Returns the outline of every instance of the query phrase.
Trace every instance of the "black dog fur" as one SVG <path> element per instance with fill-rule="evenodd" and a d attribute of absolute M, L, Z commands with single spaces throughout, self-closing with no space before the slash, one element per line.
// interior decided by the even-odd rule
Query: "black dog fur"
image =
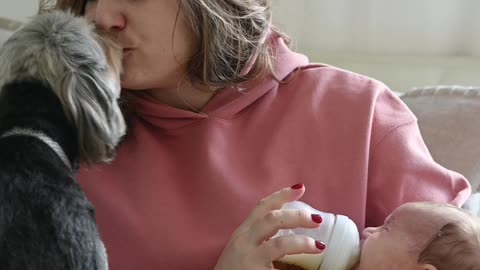
<path fill-rule="evenodd" d="M 67 120 L 59 100 L 51 90 L 40 82 L 33 79 L 10 82 L 0 90 L 0 136 L 15 127 L 27 128 L 43 132 L 59 144 L 63 149 L 74 168 L 72 172 L 53 149 L 39 139 L 31 136 L 17 135 L 0 138 L 0 269 L 5 270 L 93 270 L 108 269 L 105 252 L 97 228 L 94 217 L 94 208 L 86 198 L 75 178 L 79 160 L 76 130 Z"/>

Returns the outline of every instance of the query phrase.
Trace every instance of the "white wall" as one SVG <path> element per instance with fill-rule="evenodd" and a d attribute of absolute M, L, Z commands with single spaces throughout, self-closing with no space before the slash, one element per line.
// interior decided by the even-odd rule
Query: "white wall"
<path fill-rule="evenodd" d="M 351 52 L 381 54 L 434 55 L 467 56 L 475 56 L 480 57 L 480 17 L 478 13 L 480 9 L 480 1 L 476 0 L 273 0 L 274 10 L 274 21 L 294 36 L 298 43 L 300 49 L 304 51 Z"/>
<path fill-rule="evenodd" d="M 383 81 L 396 91 L 406 91 L 415 86 L 445 84 L 480 85 L 480 18 L 477 14 L 480 9 L 480 0 L 273 0 L 274 22 L 294 39 L 295 49 L 306 54 L 312 61 L 330 64 L 370 76 Z"/>
<path fill-rule="evenodd" d="M 24 21 L 30 16 L 34 15 L 37 11 L 38 7 L 38 0 L 0 0 L 0 17 Z"/>

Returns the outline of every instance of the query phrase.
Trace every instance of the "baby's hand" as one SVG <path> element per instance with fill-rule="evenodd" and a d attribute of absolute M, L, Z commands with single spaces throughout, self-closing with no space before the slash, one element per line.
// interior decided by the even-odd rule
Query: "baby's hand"
<path fill-rule="evenodd" d="M 270 238 L 277 233 L 279 229 L 291 229 L 300 227 L 307 228 L 317 228 L 321 222 L 320 216 L 316 215 L 311 215 L 309 212 L 300 210 L 290 210 L 280 209 L 284 203 L 297 200 L 304 194 L 305 188 L 303 184 L 297 184 L 290 188 L 286 188 L 279 191 L 262 200 L 254 209 L 246 220 L 233 234 L 222 254 L 214 270 L 257 270 L 274 269 L 272 262 L 286 255 L 303 253 L 312 254 L 319 253 L 325 248 L 324 244 L 320 243 L 309 237 L 298 235 L 294 235 Z"/>

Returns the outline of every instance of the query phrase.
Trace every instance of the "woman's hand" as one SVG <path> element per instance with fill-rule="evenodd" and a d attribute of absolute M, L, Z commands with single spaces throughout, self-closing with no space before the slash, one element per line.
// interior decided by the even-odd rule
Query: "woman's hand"
<path fill-rule="evenodd" d="M 246 220 L 233 234 L 222 254 L 214 270 L 247 270 L 274 269 L 272 262 L 286 255 L 304 253 L 312 254 L 319 253 L 325 248 L 324 244 L 316 241 L 310 237 L 297 235 L 270 238 L 277 233 L 279 229 L 291 229 L 299 227 L 308 228 L 314 228 L 319 226 L 322 221 L 320 215 L 313 215 L 306 211 L 298 210 L 280 210 L 284 203 L 297 200 L 304 194 L 305 188 L 303 184 L 298 184 L 288 188 L 283 189 L 262 200 L 254 209 Z"/>

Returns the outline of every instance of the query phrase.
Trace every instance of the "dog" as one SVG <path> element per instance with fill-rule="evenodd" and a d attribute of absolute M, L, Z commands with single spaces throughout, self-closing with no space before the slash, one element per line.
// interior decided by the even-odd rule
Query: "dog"
<path fill-rule="evenodd" d="M 86 198 L 75 178 L 79 165 L 111 161 L 114 157 L 116 147 L 125 133 L 126 127 L 119 104 L 122 49 L 109 37 L 98 33 L 86 19 L 76 17 L 67 12 L 54 11 L 37 15 L 7 40 L 0 50 L 0 270 L 108 270 L 107 255 L 95 223 L 94 208 Z"/>

